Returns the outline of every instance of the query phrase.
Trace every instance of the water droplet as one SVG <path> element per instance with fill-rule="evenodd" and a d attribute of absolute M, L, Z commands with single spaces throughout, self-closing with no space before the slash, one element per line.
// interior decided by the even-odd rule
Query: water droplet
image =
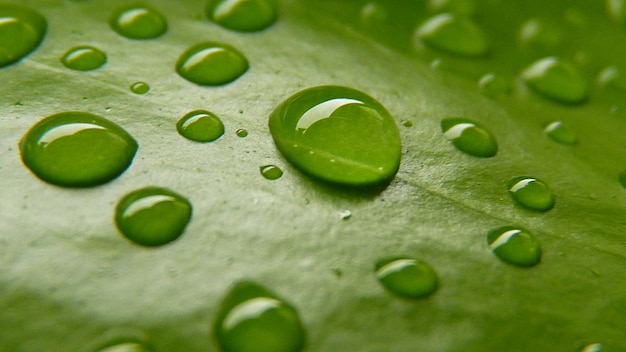
<path fill-rule="evenodd" d="M 88 46 L 78 46 L 70 49 L 62 56 L 61 63 L 68 68 L 80 71 L 88 71 L 98 69 L 108 61 L 105 53 L 94 47 Z"/>
<path fill-rule="evenodd" d="M 626 17 L 626 0 L 607 0 L 606 3 L 607 11 L 610 17 L 614 19 L 615 21 L 623 23 Z"/>
<path fill-rule="evenodd" d="M 473 15 L 476 11 L 476 4 L 474 0 L 431 0 L 429 5 L 434 12 L 449 12 L 468 17 Z"/>
<path fill-rule="evenodd" d="M 216 140 L 224 134 L 225 130 L 223 123 L 215 114 L 205 110 L 196 110 L 186 114 L 178 121 L 176 126 L 179 133 L 184 137 L 190 140 L 198 142 L 211 142 Z"/>
<path fill-rule="evenodd" d="M 495 156 L 498 150 L 498 145 L 494 136 L 480 124 L 471 120 L 463 118 L 447 118 L 442 120 L 441 127 L 445 137 L 454 144 L 456 148 L 468 154 L 479 157 L 491 157 Z"/>
<path fill-rule="evenodd" d="M 25 6 L 14 4 L 0 4 L 0 68 L 19 61 L 37 48 L 43 40 L 47 30 L 47 21 L 41 14 L 30 8 Z"/>
<path fill-rule="evenodd" d="M 587 97 L 587 85 L 577 69 L 572 65 L 555 57 L 548 57 L 537 61 L 532 64 L 522 72 L 521 76 L 528 86 L 542 95 L 558 102 L 569 104 L 574 104 L 583 102 Z"/>
<path fill-rule="evenodd" d="M 610 87 L 618 89 L 622 91 L 626 91 L 626 77 L 617 66 L 612 65 L 607 67 L 600 72 L 598 76 L 598 82 L 601 86 L 606 87 Z"/>
<path fill-rule="evenodd" d="M 522 176 L 511 179 L 508 183 L 509 191 L 514 199 L 516 201 L 521 205 L 532 210 L 545 211 L 552 209 L 555 201 L 552 193 L 548 186 L 542 181 L 535 178 Z"/>
<path fill-rule="evenodd" d="M 98 352 L 152 352 L 153 350 L 145 345 L 137 342 L 127 342 L 108 346 L 98 350 Z"/>
<path fill-rule="evenodd" d="M 283 171 L 281 169 L 274 165 L 265 165 L 260 167 L 260 171 L 263 177 L 264 177 L 269 180 L 275 180 L 279 178 L 283 175 Z"/>
<path fill-rule="evenodd" d="M 603 349 L 603 345 L 599 343 L 593 343 L 584 347 L 581 351 L 582 352 L 601 352 L 605 349 Z"/>
<path fill-rule="evenodd" d="M 236 131 L 236 135 L 241 138 L 244 138 L 248 136 L 248 131 L 245 129 L 237 129 Z"/>
<path fill-rule="evenodd" d="M 409 120 L 402 120 L 401 123 L 404 127 L 411 127 L 413 126 L 413 122 Z"/>
<path fill-rule="evenodd" d="M 204 42 L 193 46 L 186 50 L 179 58 L 176 65 L 176 70 L 179 75 L 189 81 L 201 85 L 213 86 L 226 84 L 235 80 L 245 73 L 249 67 L 248 62 L 244 55 L 232 46 L 225 44 L 213 42 Z"/>
<path fill-rule="evenodd" d="M 305 173 L 317 178 L 335 183 L 354 185 L 368 185 L 381 183 L 390 179 L 395 175 L 399 167 L 401 155 L 401 145 L 399 132 L 394 120 L 379 102 L 362 92 L 351 88 L 335 86 L 321 86 L 303 90 L 293 95 L 277 107 L 270 116 L 269 123 L 270 131 L 278 148 L 288 161 Z"/>
<path fill-rule="evenodd" d="M 389 19 L 389 14 L 387 8 L 382 4 L 378 2 L 374 1 L 365 4 L 361 9 L 360 13 L 360 17 L 361 25 L 368 29 L 376 29 L 380 30 L 380 25 L 386 23 Z"/>
<path fill-rule="evenodd" d="M 352 217 L 352 213 L 351 211 L 346 209 L 347 210 L 343 210 L 339 211 L 339 216 L 341 220 L 348 220 Z"/>
<path fill-rule="evenodd" d="M 502 95 L 506 95 L 510 94 L 511 90 L 511 86 L 509 82 L 504 78 L 493 73 L 488 73 L 481 77 L 478 84 L 480 89 L 481 93 L 489 97 L 496 97 Z"/>
<path fill-rule="evenodd" d="M 305 341 L 305 332 L 297 312 L 294 307 L 265 288 L 257 284 L 248 281 L 236 284 L 227 295 L 221 305 L 215 325 L 215 334 L 220 345 L 224 351 L 237 352 L 297 352 L 303 349 Z"/>
<path fill-rule="evenodd" d="M 480 56 L 484 55 L 488 52 L 489 48 L 486 38 L 481 29 L 468 18 L 460 17 L 448 13 L 435 16 L 426 21 L 417 31 L 417 37 L 427 45 L 439 50 L 452 54 L 464 56 Z"/>
<path fill-rule="evenodd" d="M 545 127 L 544 132 L 553 140 L 559 143 L 569 145 L 573 145 L 577 143 L 577 136 L 575 132 L 561 121 L 555 121 L 550 123 Z"/>
<path fill-rule="evenodd" d="M 130 39 L 154 39 L 164 34 L 167 30 L 168 25 L 164 16 L 155 9 L 141 5 L 134 5 L 121 8 L 114 12 L 109 21 L 111 28 L 120 35 Z"/>
<path fill-rule="evenodd" d="M 490 249 L 495 255 L 505 262 L 518 266 L 527 267 L 533 266 L 539 263 L 541 259 L 541 248 L 537 238 L 528 231 L 515 227 L 507 226 L 488 232 L 487 241 Z"/>
<path fill-rule="evenodd" d="M 425 297 L 435 292 L 438 287 L 438 276 L 432 267 L 428 264 L 424 262 L 409 258 L 387 258 L 378 261 L 375 266 L 376 275 L 381 284 L 390 292 L 401 297 L 414 298 L 418 298 Z"/>
<path fill-rule="evenodd" d="M 133 159 L 138 147 L 136 141 L 124 130 L 112 122 L 98 116 L 82 112 L 64 112 L 46 117 L 34 125 L 24 136 L 20 142 L 21 156 L 25 165 L 42 180 L 56 185 L 70 187 L 82 187 L 93 186 L 105 183 L 115 178 L 128 168 Z"/>
<path fill-rule="evenodd" d="M 124 196 L 117 205 L 115 213 L 115 220 L 118 228 L 125 237 L 137 244 L 151 247 L 164 245 L 177 239 L 184 231 L 191 218 L 192 212 L 192 206 L 186 198 L 168 189 L 156 187 L 147 187 L 132 192 Z"/>
<path fill-rule="evenodd" d="M 559 28 L 554 23 L 537 18 L 532 18 L 523 24 L 520 30 L 519 35 L 520 42 L 524 44 L 544 49 L 551 49 L 559 46 L 562 41 L 563 34 Z"/>
<path fill-rule="evenodd" d="M 207 15 L 212 21 L 225 28 L 230 29 L 235 31 L 246 32 L 260 31 L 270 26 L 276 21 L 277 13 L 273 0 L 210 0 L 207 9 Z"/>
<path fill-rule="evenodd" d="M 133 93 L 138 94 L 145 94 L 149 92 L 150 88 L 150 87 L 147 83 L 143 82 L 136 82 L 132 84 L 131 83 L 130 89 Z"/>

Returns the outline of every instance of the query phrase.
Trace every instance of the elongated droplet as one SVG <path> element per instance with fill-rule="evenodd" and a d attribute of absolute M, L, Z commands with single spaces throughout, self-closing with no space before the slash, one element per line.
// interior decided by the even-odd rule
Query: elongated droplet
<path fill-rule="evenodd" d="M 225 128 L 219 117 L 209 111 L 203 110 L 195 110 L 186 114 L 178 121 L 176 126 L 179 133 L 184 137 L 190 140 L 198 142 L 211 142 L 216 140 L 224 134 Z"/>
<path fill-rule="evenodd" d="M 83 187 L 94 186 L 105 183 L 117 177 L 131 164 L 138 147 L 136 141 L 122 128 L 110 121 L 98 116 L 82 112 L 64 112 L 44 118 L 32 127 L 24 136 L 20 142 L 21 157 L 25 165 L 36 175 L 43 180 L 56 185 L 70 187 Z"/>
<path fill-rule="evenodd" d="M 123 197 L 117 205 L 115 213 L 115 220 L 118 228 L 123 235 L 131 241 L 140 245 L 152 247 L 164 245 L 177 239 L 184 231 L 191 218 L 192 212 L 192 206 L 186 198 L 168 189 L 156 187 L 147 187 L 132 192 Z"/>
<path fill-rule="evenodd" d="M 269 123 L 270 131 L 278 148 L 288 161 L 308 175 L 330 182 L 357 186 L 376 184 L 390 180 L 396 173 L 399 167 L 401 155 L 401 145 L 399 132 L 394 120 L 379 102 L 362 92 L 351 88 L 335 86 L 320 86 L 298 92 L 279 105 L 270 116 Z"/>
<path fill-rule="evenodd" d="M 536 265 L 540 262 L 542 253 L 540 244 L 534 235 L 527 231 L 520 228 L 510 226 L 506 226 L 489 232 L 487 237 L 487 241 L 490 249 L 498 258 L 510 264 L 523 267 L 528 267 Z"/>
<path fill-rule="evenodd" d="M 550 123 L 545 127 L 544 132 L 553 140 L 559 143 L 567 145 L 573 145 L 577 143 L 577 136 L 575 132 L 561 121 L 555 121 Z"/>
<path fill-rule="evenodd" d="M 191 47 L 182 54 L 178 60 L 176 66 L 176 70 L 179 75 L 189 81 L 199 85 L 214 86 L 223 85 L 232 82 L 241 76 L 248 70 L 249 66 L 248 62 L 245 56 L 232 46 L 225 44 L 213 42 L 204 42 Z"/>
<path fill-rule="evenodd" d="M 604 351 L 603 346 L 602 344 L 598 343 L 594 343 L 586 346 L 580 351 L 583 352 L 602 352 Z"/>
<path fill-rule="evenodd" d="M 152 352 L 154 350 L 141 343 L 135 342 L 127 342 L 125 343 L 121 343 L 109 346 L 103 348 L 98 350 L 98 352 Z"/>
<path fill-rule="evenodd" d="M 303 349 L 305 341 L 305 332 L 297 312 L 294 307 L 265 288 L 253 282 L 244 281 L 236 284 L 230 291 L 222 302 L 214 328 L 215 335 L 223 351 L 236 352 L 297 352 Z"/>
<path fill-rule="evenodd" d="M 432 267 L 425 262 L 410 258 L 388 258 L 377 261 L 375 268 L 376 275 L 381 284 L 390 292 L 401 297 L 412 298 L 418 298 L 425 297 L 433 293 L 437 290 L 439 281 L 436 273 Z"/>
<path fill-rule="evenodd" d="M 538 93 L 548 98 L 561 103 L 570 104 L 575 104 L 583 102 L 587 97 L 587 85 L 577 69 L 572 65 L 555 57 L 548 57 L 537 61 L 532 64 L 522 72 L 521 76 L 527 85 Z"/>
<path fill-rule="evenodd" d="M 489 46 L 486 38 L 481 29 L 474 23 L 470 19 L 446 13 L 435 16 L 426 21 L 417 31 L 417 37 L 427 45 L 436 49 L 444 51 L 450 54 L 465 56 L 481 56 L 486 54 L 489 50 Z"/>
<path fill-rule="evenodd" d="M 515 201 L 519 204 L 531 210 L 546 211 L 553 208 L 555 201 L 554 196 L 548 186 L 542 181 L 531 177 L 521 176 L 511 179 L 508 183 L 509 191 Z"/>
<path fill-rule="evenodd" d="M 511 86 L 509 82 L 504 78 L 493 73 L 488 73 L 481 77 L 479 81 L 479 88 L 483 94 L 489 97 L 496 97 L 502 95 L 508 95 L 511 91 Z"/>
<path fill-rule="evenodd" d="M 130 88 L 133 93 L 142 95 L 147 93 L 150 91 L 150 87 L 147 83 L 143 82 L 136 82 L 132 84 L 131 84 Z"/>
<path fill-rule="evenodd" d="M 265 165 L 260 167 L 260 171 L 263 177 L 264 177 L 269 180 L 275 180 L 283 176 L 283 172 L 281 169 L 274 165 Z"/>
<path fill-rule="evenodd" d="M 154 39 L 164 34 L 167 30 L 168 26 L 165 17 L 155 9 L 141 5 L 134 5 L 121 8 L 114 12 L 110 18 L 109 23 L 112 29 L 120 35 L 130 39 Z"/>
<path fill-rule="evenodd" d="M 207 9 L 207 15 L 212 21 L 225 28 L 236 31 L 247 32 L 259 31 L 267 28 L 273 24 L 277 18 L 277 13 L 274 0 L 210 0 Z"/>
<path fill-rule="evenodd" d="M 466 153 L 474 156 L 487 158 L 495 156 L 498 150 L 498 145 L 494 136 L 485 128 L 477 122 L 463 118 L 448 118 L 442 120 L 441 125 L 442 131 L 447 139 L 452 142 L 456 148 Z"/>
<path fill-rule="evenodd" d="M 88 71 L 97 69 L 104 65 L 107 61 L 106 54 L 97 48 L 89 46 L 78 46 L 70 49 L 62 56 L 61 63 L 68 68 L 80 71 Z"/>
<path fill-rule="evenodd" d="M 44 16 L 29 7 L 15 4 L 0 4 L 0 68 L 19 61 L 37 48 L 43 40 L 47 30 L 47 22 Z"/>

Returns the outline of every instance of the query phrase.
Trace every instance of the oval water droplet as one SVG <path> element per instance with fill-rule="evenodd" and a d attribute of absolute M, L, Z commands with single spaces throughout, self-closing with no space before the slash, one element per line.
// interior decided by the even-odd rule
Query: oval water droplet
<path fill-rule="evenodd" d="M 402 120 L 401 123 L 404 127 L 411 127 L 413 126 L 413 122 L 409 120 Z"/>
<path fill-rule="evenodd" d="M 516 202 L 521 205 L 531 210 L 546 211 L 553 208 L 555 201 L 553 193 L 543 181 L 531 177 L 521 176 L 511 179 L 508 183 L 509 191 Z"/>
<path fill-rule="evenodd" d="M 519 32 L 519 39 L 521 43 L 527 45 L 543 49 L 552 49 L 558 47 L 562 41 L 563 34 L 558 26 L 551 22 L 538 18 L 532 18 L 523 24 Z"/>
<path fill-rule="evenodd" d="M 97 352 L 153 352 L 153 350 L 147 346 L 141 343 L 137 342 L 125 342 L 117 344 L 108 346 L 98 350 Z"/>
<path fill-rule="evenodd" d="M 575 132 L 561 121 L 555 121 L 550 123 L 545 127 L 544 132 L 553 140 L 559 143 L 569 145 L 573 145 L 577 143 L 577 136 Z"/>
<path fill-rule="evenodd" d="M 490 249 L 498 258 L 510 264 L 523 267 L 528 267 L 536 265 L 540 262 L 542 253 L 540 244 L 534 235 L 523 229 L 511 226 L 507 226 L 488 232 L 487 241 Z"/>
<path fill-rule="evenodd" d="M 582 348 L 581 352 L 602 352 L 604 351 L 603 346 L 602 344 L 598 343 L 592 343 Z"/>
<path fill-rule="evenodd" d="M 275 180 L 283 176 L 283 172 L 281 169 L 274 165 L 265 165 L 260 167 L 260 172 L 262 176 L 269 180 Z"/>
<path fill-rule="evenodd" d="M 0 4 L 0 68 L 19 61 L 37 48 L 43 40 L 47 30 L 47 22 L 44 16 L 29 7 L 16 4 Z"/>
<path fill-rule="evenodd" d="M 225 128 L 220 118 L 211 112 L 204 110 L 195 110 L 184 115 L 177 123 L 177 131 L 184 137 L 190 140 L 198 142 L 211 142 L 220 138 L 225 133 Z"/>
<path fill-rule="evenodd" d="M 269 123 L 270 131 L 278 148 L 288 161 L 306 174 L 329 182 L 359 186 L 377 184 L 390 180 L 396 173 L 399 167 L 401 155 L 401 145 L 399 132 L 394 120 L 380 103 L 366 94 L 351 88 L 335 86 L 321 86 L 303 90 L 293 95 L 277 107 L 270 116 Z"/>
<path fill-rule="evenodd" d="M 176 70 L 179 75 L 189 81 L 199 85 L 214 86 L 227 84 L 235 80 L 244 74 L 248 70 L 249 66 L 247 59 L 242 53 L 230 45 L 213 42 L 204 42 L 193 46 L 186 50 L 179 58 L 176 65 Z"/>
<path fill-rule="evenodd" d="M 339 218 L 342 220 L 347 220 L 351 219 L 352 215 L 352 213 L 350 210 L 346 209 L 344 210 L 339 211 Z"/>
<path fill-rule="evenodd" d="M 150 87 L 147 83 L 143 82 L 136 82 L 132 84 L 131 83 L 130 89 L 133 93 L 142 95 L 147 93 L 150 91 Z"/>
<path fill-rule="evenodd" d="M 165 17 L 155 9 L 141 5 L 134 5 L 121 8 L 114 12 L 110 18 L 109 23 L 112 29 L 120 35 L 130 39 L 154 39 L 164 34 L 167 30 L 168 26 Z"/>
<path fill-rule="evenodd" d="M 98 116 L 82 112 L 64 112 L 46 117 L 34 125 L 24 136 L 20 142 L 21 156 L 24 163 L 33 173 L 43 180 L 56 185 L 70 187 L 81 187 L 94 186 L 105 183 L 115 178 L 128 168 L 134 157 L 138 147 L 136 141 L 122 128 L 110 121 Z"/>
<path fill-rule="evenodd" d="M 507 80 L 500 76 L 493 73 L 488 73 L 481 77 L 478 84 L 480 89 L 481 93 L 489 97 L 496 97 L 502 95 L 506 95 L 510 94 L 511 90 L 511 85 Z"/>
<path fill-rule="evenodd" d="M 70 49 L 61 57 L 61 63 L 68 68 L 80 71 L 88 71 L 97 69 L 104 65 L 107 61 L 107 57 L 105 53 L 95 47 L 89 46 L 78 46 Z"/>
<path fill-rule="evenodd" d="M 575 67 L 571 64 L 554 57 L 548 57 L 537 61 L 532 64 L 522 72 L 521 77 L 528 86 L 540 94 L 557 102 L 569 104 L 574 104 L 583 102 L 587 97 L 587 85 L 583 78 Z"/>
<path fill-rule="evenodd" d="M 244 129 L 241 128 L 236 130 L 236 135 L 241 138 L 244 138 L 248 136 L 248 131 L 245 129 Z"/>
<path fill-rule="evenodd" d="M 378 261 L 375 266 L 376 276 L 385 289 L 394 294 L 402 297 L 413 298 L 418 298 L 425 297 L 433 293 L 437 290 L 439 281 L 436 273 L 430 265 L 422 261 L 410 258 L 387 258 Z"/>
<path fill-rule="evenodd" d="M 273 24 L 277 18 L 277 13 L 274 0 L 210 0 L 207 9 L 207 15 L 212 21 L 225 28 L 236 31 L 247 32 L 259 31 L 267 28 Z"/>
<path fill-rule="evenodd" d="M 465 56 L 481 56 L 487 54 L 489 47 L 487 40 L 481 29 L 468 18 L 458 17 L 452 14 L 446 13 L 432 17 L 417 29 L 417 37 L 427 45 L 436 49 L 444 51 L 450 54 Z"/>
<path fill-rule="evenodd" d="M 235 352 L 297 352 L 303 349 L 305 341 L 305 332 L 297 312 L 294 307 L 265 288 L 257 284 L 245 281 L 236 284 L 230 291 L 222 302 L 214 327 L 215 334 L 219 344 L 224 351 Z"/>
<path fill-rule="evenodd" d="M 192 207 L 190 202 L 182 196 L 168 189 L 157 187 L 147 187 L 132 192 L 124 196 L 117 205 L 115 213 L 115 221 L 118 228 L 124 237 L 137 244 L 152 247 L 165 245 L 179 238 L 183 233 L 192 216 Z"/>
<path fill-rule="evenodd" d="M 601 86 L 615 88 L 621 91 L 626 91 L 626 76 L 622 72 L 617 66 L 612 65 L 607 67 L 601 71 L 598 75 L 598 82 Z"/>
<path fill-rule="evenodd" d="M 447 118 L 442 120 L 441 125 L 442 131 L 447 139 L 452 142 L 456 148 L 466 153 L 474 156 L 487 158 L 495 156 L 498 150 L 498 145 L 496 140 L 492 133 L 485 128 L 480 124 L 472 120 L 463 118 Z"/>

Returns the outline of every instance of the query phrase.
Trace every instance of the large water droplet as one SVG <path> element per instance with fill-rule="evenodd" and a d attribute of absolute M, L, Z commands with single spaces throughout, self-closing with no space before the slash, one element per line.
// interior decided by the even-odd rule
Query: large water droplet
<path fill-rule="evenodd" d="M 553 140 L 559 143 L 568 145 L 572 145 L 577 143 L 577 135 L 570 127 L 566 125 L 561 121 L 555 121 L 550 123 L 545 127 L 544 132 Z"/>
<path fill-rule="evenodd" d="M 130 89 L 133 93 L 138 94 L 145 94 L 149 92 L 150 91 L 150 87 L 147 83 L 143 82 L 136 82 L 132 84 L 131 83 Z"/>
<path fill-rule="evenodd" d="M 133 5 L 121 8 L 114 12 L 110 18 L 109 23 L 112 29 L 122 36 L 131 39 L 151 39 L 156 38 L 164 34 L 167 30 L 168 25 L 164 16 L 155 9 L 141 5 Z"/>
<path fill-rule="evenodd" d="M 381 183 L 392 178 L 398 170 L 401 156 L 401 143 L 398 129 L 393 119 L 379 102 L 362 92 L 351 88 L 335 86 L 321 86 L 300 91 L 286 100 L 273 111 L 269 120 L 270 131 L 278 148 L 288 161 L 307 174 L 329 182 L 353 185 L 364 185 Z"/>
<path fill-rule="evenodd" d="M 276 21 L 277 13 L 273 0 L 210 0 L 207 9 L 207 14 L 210 19 L 222 27 L 236 31 L 245 32 L 250 32 L 263 30 L 271 25 Z"/>
<path fill-rule="evenodd" d="M 552 192 L 544 182 L 535 178 L 529 177 L 522 176 L 511 179 L 508 183 L 509 191 L 516 202 L 525 207 L 533 210 L 542 211 L 546 211 L 553 208 L 555 201 Z"/>
<path fill-rule="evenodd" d="M 511 91 L 511 85 L 507 80 L 500 76 L 493 73 L 489 73 L 482 76 L 479 81 L 479 86 L 481 93 L 489 97 L 496 97 L 502 95 L 508 95 Z"/>
<path fill-rule="evenodd" d="M 456 148 L 468 154 L 479 157 L 491 157 L 495 156 L 498 150 L 498 145 L 494 135 L 480 124 L 471 120 L 463 118 L 447 118 L 442 120 L 441 127 L 445 137 L 454 144 Z"/>
<path fill-rule="evenodd" d="M 97 69 L 104 65 L 107 61 L 106 54 L 97 48 L 89 46 L 78 46 L 70 49 L 61 57 L 61 63 L 68 68 L 80 71 L 88 71 Z"/>
<path fill-rule="evenodd" d="M 98 116 L 82 112 L 64 112 L 44 118 L 32 127 L 24 136 L 20 142 L 21 156 L 25 165 L 42 180 L 57 185 L 71 187 L 82 187 L 98 185 L 109 181 L 120 175 L 131 163 L 138 147 L 136 141 L 122 128 L 110 121 Z"/>
<path fill-rule="evenodd" d="M 291 305 L 260 285 L 250 282 L 240 282 L 233 287 L 222 303 L 215 325 L 215 334 L 222 350 L 232 352 L 296 352 L 302 350 L 305 342 L 305 333 L 297 312 Z"/>
<path fill-rule="evenodd" d="M 264 177 L 269 180 L 275 180 L 283 176 L 283 172 L 281 169 L 274 165 L 265 165 L 260 167 L 260 171 L 263 177 Z"/>
<path fill-rule="evenodd" d="M 184 231 L 191 218 L 192 212 L 192 206 L 186 198 L 168 189 L 156 187 L 147 187 L 132 192 L 124 196 L 117 205 L 115 213 L 115 220 L 118 228 L 124 236 L 133 242 L 145 246 L 160 246 L 176 240 Z"/>
<path fill-rule="evenodd" d="M 486 38 L 481 29 L 474 23 L 470 19 L 449 14 L 441 14 L 428 19 L 417 31 L 417 37 L 426 44 L 432 47 L 452 54 L 464 56 L 481 56 L 486 54 L 489 50 L 489 46 Z"/>
<path fill-rule="evenodd" d="M 490 249 L 495 255 L 505 262 L 518 266 L 527 267 L 533 266 L 539 263 L 541 259 L 541 247 L 536 237 L 529 232 L 520 228 L 510 226 L 506 226 L 489 232 L 487 237 L 487 241 Z"/>
<path fill-rule="evenodd" d="M 190 140 L 198 142 L 211 142 L 216 140 L 224 134 L 225 128 L 218 116 L 206 110 L 196 110 L 186 114 L 177 122 L 176 126 L 179 133 L 184 137 Z"/>
<path fill-rule="evenodd" d="M 409 258 L 386 258 L 378 261 L 375 266 L 376 275 L 381 284 L 390 292 L 401 297 L 414 298 L 418 298 L 427 296 L 435 292 L 438 287 L 438 276 L 432 267 L 428 264 L 424 262 Z"/>
<path fill-rule="evenodd" d="M 176 70 L 180 76 L 191 82 L 201 85 L 208 85 L 210 86 L 223 85 L 231 82 L 238 78 L 248 70 L 249 66 L 248 62 L 244 55 L 232 46 L 225 44 L 213 42 L 204 42 L 191 47 L 182 54 L 178 60 L 176 66 Z"/>
<path fill-rule="evenodd" d="M 121 343 L 109 346 L 103 348 L 98 350 L 97 352 L 152 352 L 153 350 L 147 346 L 141 343 L 135 342 L 124 342 L 126 343 Z"/>
<path fill-rule="evenodd" d="M 18 61 L 26 56 L 38 47 L 43 40 L 47 29 L 47 21 L 42 15 L 30 8 L 25 6 L 14 4 L 0 4 L 0 68 Z"/>
<path fill-rule="evenodd" d="M 521 76 L 528 86 L 537 92 L 546 97 L 559 102 L 569 104 L 573 104 L 583 102 L 587 97 L 587 85 L 577 69 L 572 65 L 555 57 L 548 57 L 537 61 L 532 64 L 522 72 Z"/>

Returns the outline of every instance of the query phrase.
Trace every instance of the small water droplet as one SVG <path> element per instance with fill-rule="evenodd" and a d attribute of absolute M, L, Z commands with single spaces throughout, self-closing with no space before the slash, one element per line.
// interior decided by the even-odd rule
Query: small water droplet
<path fill-rule="evenodd" d="M 0 68 L 19 61 L 37 48 L 43 40 L 47 30 L 47 22 L 44 16 L 29 7 L 15 4 L 0 4 Z"/>
<path fill-rule="evenodd" d="M 610 17 L 617 22 L 623 23 L 626 18 L 626 0 L 607 0 L 606 5 L 607 11 Z"/>
<path fill-rule="evenodd" d="M 147 187 L 132 192 L 124 196 L 117 205 L 115 213 L 115 220 L 118 228 L 123 235 L 131 241 L 140 245 L 152 247 L 164 245 L 177 239 L 184 231 L 192 216 L 192 206 L 186 198 L 168 189 L 157 187 Z"/>
<path fill-rule="evenodd" d="M 98 350 L 97 352 L 152 352 L 153 350 L 145 345 L 141 343 L 137 342 L 125 342 L 117 344 L 108 346 Z"/>
<path fill-rule="evenodd" d="M 577 135 L 570 127 L 566 125 L 561 121 L 555 121 L 550 123 L 545 127 L 544 132 L 553 140 L 559 143 L 569 145 L 573 145 L 577 143 Z"/>
<path fill-rule="evenodd" d="M 452 14 L 446 13 L 432 17 L 417 29 L 417 37 L 427 45 L 436 49 L 444 51 L 450 54 L 465 56 L 481 56 L 486 54 L 489 50 L 489 46 L 486 38 L 481 29 L 473 22 L 469 18 L 461 17 Z"/>
<path fill-rule="evenodd" d="M 552 193 L 548 186 L 543 181 L 530 177 L 521 176 L 511 179 L 508 183 L 509 191 L 516 202 L 523 206 L 532 210 L 545 211 L 552 209 L 555 201 Z"/>
<path fill-rule="evenodd" d="M 168 25 L 164 16 L 155 9 L 141 5 L 134 5 L 121 8 L 114 12 L 110 18 L 109 23 L 112 29 L 120 35 L 130 39 L 154 39 L 164 34 L 167 30 Z"/>
<path fill-rule="evenodd" d="M 352 217 L 352 213 L 351 211 L 346 209 L 347 210 L 343 210 L 339 211 L 339 218 L 342 220 L 348 220 Z"/>
<path fill-rule="evenodd" d="M 225 130 L 224 126 L 220 118 L 211 112 L 204 110 L 195 110 L 184 115 L 177 123 L 177 131 L 184 137 L 190 140 L 198 142 L 211 142 L 216 140 L 224 134 Z"/>
<path fill-rule="evenodd" d="M 107 61 L 106 54 L 97 48 L 89 46 L 78 46 L 70 49 L 61 57 L 61 63 L 68 68 L 80 71 L 88 71 L 97 69 L 104 65 Z"/>
<path fill-rule="evenodd" d="M 360 14 L 360 20 L 361 24 L 364 28 L 371 29 L 380 29 L 380 25 L 386 23 L 389 18 L 389 14 L 387 8 L 382 4 L 376 1 L 366 3 L 361 9 Z"/>
<path fill-rule="evenodd" d="M 305 332 L 297 312 L 294 307 L 265 288 L 252 282 L 245 281 L 236 284 L 230 291 L 222 302 L 214 327 L 217 340 L 223 350 L 233 352 L 297 352 L 303 349 L 305 341 Z"/>
<path fill-rule="evenodd" d="M 599 343 L 593 343 L 584 347 L 581 351 L 582 352 L 600 352 L 604 351 L 603 345 Z"/>
<path fill-rule="evenodd" d="M 242 53 L 230 45 L 213 42 L 204 42 L 193 46 L 188 49 L 181 55 L 176 64 L 176 70 L 179 75 L 189 81 L 199 85 L 210 86 L 224 85 L 233 81 L 240 77 L 248 70 L 249 66 L 247 59 Z"/>
<path fill-rule="evenodd" d="M 260 172 L 262 176 L 269 180 L 275 180 L 279 178 L 283 175 L 283 171 L 281 169 L 274 165 L 265 165 L 260 167 Z"/>
<path fill-rule="evenodd" d="M 498 150 L 498 145 L 494 136 L 480 124 L 471 120 L 463 118 L 447 118 L 442 120 L 441 125 L 442 131 L 447 139 L 452 142 L 456 148 L 466 153 L 474 156 L 487 158 L 495 156 Z"/>
<path fill-rule="evenodd" d="M 210 0 L 207 9 L 207 15 L 212 21 L 225 28 L 236 31 L 247 32 L 259 31 L 267 28 L 273 24 L 277 18 L 277 12 L 273 0 Z"/>
<path fill-rule="evenodd" d="M 418 298 L 425 297 L 435 292 L 438 287 L 438 276 L 432 267 L 425 262 L 410 258 L 386 258 L 378 261 L 375 266 L 376 276 L 385 289 L 394 294 L 402 297 L 413 298 Z"/>
<path fill-rule="evenodd" d="M 481 77 L 478 84 L 480 89 L 481 93 L 489 97 L 496 97 L 502 95 L 506 95 L 510 94 L 511 90 L 511 85 L 507 80 L 500 76 L 493 73 L 488 73 Z"/>
<path fill-rule="evenodd" d="M 409 120 L 402 120 L 401 123 L 404 127 L 411 127 L 413 126 L 413 122 Z"/>
<path fill-rule="evenodd" d="M 245 129 L 241 129 L 241 128 L 236 130 L 236 135 L 241 138 L 244 138 L 248 136 L 248 131 Z"/>
<path fill-rule="evenodd" d="M 150 88 L 150 87 L 147 83 L 143 82 L 136 82 L 132 84 L 131 83 L 130 89 L 133 93 L 138 94 L 145 94 L 149 92 Z"/>
<path fill-rule="evenodd" d="M 622 91 L 626 91 L 626 76 L 622 72 L 617 66 L 612 65 L 607 67 L 601 71 L 598 75 L 598 82 L 601 86 L 606 87 L 610 87 L 615 88 Z"/>
<path fill-rule="evenodd" d="M 450 12 L 459 15 L 469 17 L 473 15 L 476 11 L 476 4 L 474 0 L 430 0 L 430 8 L 435 12 Z"/>
<path fill-rule="evenodd" d="M 521 76 L 527 85 L 540 94 L 555 101 L 568 104 L 574 104 L 583 102 L 587 97 L 587 85 L 577 69 L 571 64 L 554 57 L 547 57 L 533 63 L 522 72 Z"/>
<path fill-rule="evenodd" d="M 541 259 L 541 247 L 536 237 L 529 232 L 520 228 L 510 226 L 506 226 L 489 232 L 487 237 L 487 241 L 490 249 L 496 256 L 505 262 L 513 265 L 525 267 L 533 266 L 539 263 Z"/>
<path fill-rule="evenodd" d="M 523 24 L 519 32 L 519 38 L 521 43 L 532 46 L 544 49 L 552 49 L 558 47 L 562 41 L 563 35 L 560 29 L 552 22 L 537 18 L 532 18 Z"/>
<path fill-rule="evenodd" d="M 401 145 L 399 132 L 394 120 L 379 102 L 362 92 L 351 88 L 335 86 L 322 86 L 303 90 L 290 97 L 277 107 L 270 116 L 269 125 L 272 136 L 279 150 L 289 162 L 308 175 L 327 181 L 355 186 L 377 184 L 387 181 L 395 175 L 399 167 L 401 155 Z"/>
<path fill-rule="evenodd" d="M 138 147 L 136 141 L 122 128 L 110 121 L 98 116 L 82 112 L 64 112 L 46 117 L 34 125 L 24 136 L 20 142 L 21 155 L 24 163 L 33 173 L 43 180 L 56 185 L 70 187 L 81 187 L 94 186 L 105 183 L 115 178 L 128 168 L 134 157 Z"/>

